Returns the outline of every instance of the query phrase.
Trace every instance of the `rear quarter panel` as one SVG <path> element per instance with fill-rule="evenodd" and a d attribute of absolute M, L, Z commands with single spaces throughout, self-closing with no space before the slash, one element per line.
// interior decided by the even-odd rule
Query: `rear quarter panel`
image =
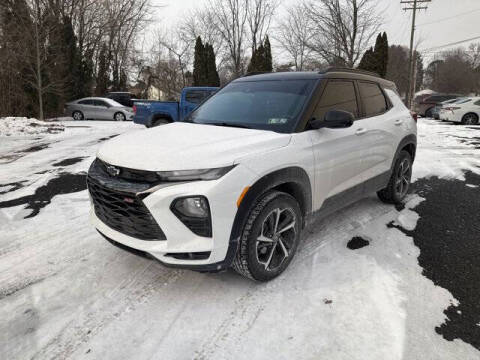
<path fill-rule="evenodd" d="M 179 120 L 179 106 L 178 102 L 167 102 L 153 101 L 143 100 L 141 101 L 136 101 L 135 104 L 136 108 L 136 112 L 134 118 L 134 122 L 138 124 L 146 125 L 151 125 L 153 119 L 157 116 L 161 115 L 166 116 L 171 118 L 174 122 Z"/>

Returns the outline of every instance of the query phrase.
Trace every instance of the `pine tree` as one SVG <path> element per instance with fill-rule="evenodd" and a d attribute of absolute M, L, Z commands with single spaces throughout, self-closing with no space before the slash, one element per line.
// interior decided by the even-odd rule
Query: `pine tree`
<path fill-rule="evenodd" d="M 384 32 L 382 36 L 380 45 L 379 50 L 377 55 L 378 59 L 378 72 L 381 77 L 384 78 L 386 77 L 388 64 L 388 50 L 389 48 L 387 36 L 386 32 Z"/>
<path fill-rule="evenodd" d="M 214 53 L 213 46 L 206 42 L 205 47 L 206 61 L 205 61 L 207 65 L 206 67 L 207 73 L 207 86 L 216 86 L 216 87 L 220 86 L 220 81 L 218 72 L 217 72 L 215 55 Z"/>
<path fill-rule="evenodd" d="M 266 36 L 264 43 L 259 46 L 253 53 L 251 58 L 250 63 L 247 69 L 248 72 L 270 72 L 273 70 L 272 61 L 271 48 L 268 36 Z"/>
<path fill-rule="evenodd" d="M 109 66 L 107 48 L 105 44 L 102 45 L 99 56 L 98 66 L 98 70 L 96 82 L 96 89 L 95 93 L 99 96 L 103 96 L 106 92 L 108 88 L 109 82 Z"/>
<path fill-rule="evenodd" d="M 200 36 L 198 36 L 196 40 L 194 56 L 193 80 L 193 86 L 205 86 L 208 82 L 207 74 L 206 51 L 205 47 L 203 44 Z"/>
<path fill-rule="evenodd" d="M 271 47 L 268 35 L 266 35 L 265 42 L 264 41 L 265 57 L 265 66 L 264 71 L 271 72 L 272 72 L 273 68 L 272 59 Z"/>
<path fill-rule="evenodd" d="M 376 40 L 375 47 L 367 50 L 362 58 L 358 67 L 360 69 L 373 72 L 378 74 L 384 79 L 387 73 L 388 59 L 388 48 L 389 50 L 387 35 L 384 31 L 384 33 L 379 33 Z"/>

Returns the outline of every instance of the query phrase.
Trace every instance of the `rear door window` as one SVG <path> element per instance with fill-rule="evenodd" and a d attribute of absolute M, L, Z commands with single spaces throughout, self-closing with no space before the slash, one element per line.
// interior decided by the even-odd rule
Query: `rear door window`
<path fill-rule="evenodd" d="M 364 106 L 365 116 L 368 117 L 379 115 L 387 111 L 388 107 L 386 99 L 378 84 L 374 83 L 364 82 L 359 82 L 359 87 L 360 93 Z"/>
<path fill-rule="evenodd" d="M 94 105 L 100 107 L 105 107 L 109 108 L 111 106 L 105 102 L 101 100 L 94 100 Z"/>
<path fill-rule="evenodd" d="M 327 112 L 331 110 L 340 110 L 349 112 L 353 114 L 354 118 L 358 118 L 359 113 L 357 100 L 355 90 L 354 84 L 352 81 L 336 80 L 328 82 L 324 91 L 321 99 L 314 113 L 314 118 L 323 120 Z"/>
<path fill-rule="evenodd" d="M 186 93 L 185 97 L 186 101 L 192 103 L 197 104 L 201 103 L 204 99 L 210 95 L 210 91 L 196 90 L 191 90 Z"/>

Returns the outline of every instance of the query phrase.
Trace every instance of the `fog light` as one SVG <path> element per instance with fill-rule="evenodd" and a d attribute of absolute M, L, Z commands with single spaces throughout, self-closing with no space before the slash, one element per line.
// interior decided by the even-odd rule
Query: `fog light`
<path fill-rule="evenodd" d="M 208 237 L 212 237 L 210 210 L 208 200 L 203 196 L 193 196 L 189 197 L 179 198 L 173 201 L 171 205 L 171 210 L 184 225 L 185 225 L 194 233 L 201 236 Z"/>
<path fill-rule="evenodd" d="M 189 217 L 204 218 L 209 216 L 209 207 L 206 198 L 202 197 L 190 197 L 186 198 L 182 198 L 175 201 L 174 205 L 175 209 L 183 215 Z"/>

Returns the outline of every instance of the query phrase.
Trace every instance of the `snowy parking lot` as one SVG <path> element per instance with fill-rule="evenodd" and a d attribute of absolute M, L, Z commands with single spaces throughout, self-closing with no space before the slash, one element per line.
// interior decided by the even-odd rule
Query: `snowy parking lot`
<path fill-rule="evenodd" d="M 45 130 L 25 133 L 0 128 L 0 359 L 314 359 L 480 359 L 480 155 L 480 126 L 462 126 L 420 118 L 417 155 L 414 167 L 414 187 L 403 208 L 383 204 L 373 195 L 348 208 L 316 222 L 306 228 L 296 257 L 285 273 L 269 283 L 257 283 L 244 279 L 231 271 L 218 274 L 205 274 L 166 268 L 155 261 L 138 257 L 112 246 L 95 231 L 88 219 L 89 203 L 84 176 L 99 146 L 118 134 L 133 131 L 149 131 L 132 123 L 80 121 L 55 123 L 51 129 L 43 123 L 32 127 Z"/>

